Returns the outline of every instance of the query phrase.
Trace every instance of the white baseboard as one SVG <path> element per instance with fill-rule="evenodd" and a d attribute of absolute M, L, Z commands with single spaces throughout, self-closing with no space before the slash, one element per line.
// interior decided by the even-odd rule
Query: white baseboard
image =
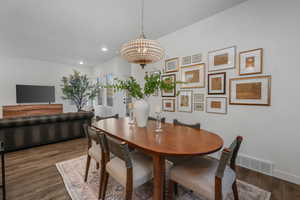
<path fill-rule="evenodd" d="M 300 185 L 300 176 L 299 176 L 292 174 L 279 170 L 274 170 L 273 172 L 273 176 L 280 179 L 293 183 Z"/>

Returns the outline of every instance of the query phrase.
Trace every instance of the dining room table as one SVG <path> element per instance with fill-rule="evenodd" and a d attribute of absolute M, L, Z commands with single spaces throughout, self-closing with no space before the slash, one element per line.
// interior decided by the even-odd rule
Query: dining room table
<path fill-rule="evenodd" d="M 175 125 L 171 123 L 162 123 L 160 132 L 156 132 L 156 120 L 149 120 L 147 126 L 142 128 L 137 126 L 136 124 L 130 124 L 129 118 L 122 118 L 116 119 L 113 118 L 109 119 L 101 120 L 92 124 L 93 127 L 107 134 L 112 137 L 114 137 L 128 143 L 128 145 L 145 153 L 153 158 L 153 174 L 154 178 L 153 183 L 153 200 L 162 200 L 165 198 L 164 189 L 166 170 L 166 164 L 165 160 L 166 156 L 198 156 L 210 154 L 219 151 L 223 146 L 223 140 L 219 135 L 202 129 L 197 129 L 180 125 Z"/>

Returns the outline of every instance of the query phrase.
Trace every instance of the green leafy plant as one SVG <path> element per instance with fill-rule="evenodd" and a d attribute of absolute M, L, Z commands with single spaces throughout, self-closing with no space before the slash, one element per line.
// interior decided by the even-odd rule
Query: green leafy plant
<path fill-rule="evenodd" d="M 89 100 L 93 100 L 97 95 L 99 93 L 99 89 L 100 85 L 98 84 L 92 84 L 89 80 L 87 76 L 88 75 L 81 75 L 81 73 L 75 70 L 73 71 L 75 72 L 67 77 L 64 76 L 62 79 L 62 86 L 61 84 L 63 94 L 62 98 L 66 100 L 71 100 L 76 106 L 78 111 L 82 110 L 82 108 L 86 105 Z"/>
<path fill-rule="evenodd" d="M 121 91 L 123 90 L 127 92 L 129 96 L 130 96 L 136 99 L 142 99 L 146 97 L 148 97 L 153 94 L 158 90 L 171 90 L 175 88 L 176 87 L 176 83 L 180 83 L 178 82 L 174 83 L 170 82 L 172 80 L 170 79 L 161 80 L 160 75 L 161 74 L 155 74 L 151 75 L 146 75 L 144 78 L 145 82 L 144 87 L 143 89 L 140 84 L 137 82 L 135 78 L 131 77 L 128 78 L 130 79 L 124 80 L 115 79 L 116 83 L 112 85 L 105 87 L 111 87 L 115 89 L 117 91 Z"/>

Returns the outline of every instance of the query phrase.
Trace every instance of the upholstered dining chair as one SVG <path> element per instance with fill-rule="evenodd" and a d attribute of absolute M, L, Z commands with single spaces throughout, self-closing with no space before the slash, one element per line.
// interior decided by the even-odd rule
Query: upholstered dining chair
<path fill-rule="evenodd" d="M 149 120 L 156 120 L 156 118 L 154 117 L 149 116 L 148 119 Z M 166 118 L 164 116 L 162 119 L 161 117 L 161 122 L 164 123 L 165 123 Z"/>
<path fill-rule="evenodd" d="M 91 159 L 93 159 L 95 160 L 97 165 L 97 169 L 99 169 L 100 166 L 100 177 L 99 196 L 99 200 L 101 196 L 102 187 L 103 183 L 102 184 L 103 179 L 102 178 L 100 178 L 104 176 L 105 164 L 105 155 L 103 149 L 102 151 L 101 139 L 101 135 L 103 135 L 103 133 L 91 127 L 86 124 L 84 124 L 83 127 L 88 140 L 88 144 L 87 157 L 86 167 L 84 180 L 86 183 L 88 176 L 88 174 L 90 166 Z"/>
<path fill-rule="evenodd" d="M 207 199 L 212 200 L 225 200 L 232 188 L 235 200 L 239 200 L 236 182 L 236 174 L 235 170 L 236 166 L 235 164 L 239 149 L 243 139 L 240 135 L 234 141 L 229 148 L 223 149 L 220 160 L 215 159 L 207 157 L 197 157 L 185 163 L 173 166 L 170 170 L 169 191 L 169 198 L 173 200 L 173 193 L 174 183 L 177 183 L 201 195 Z"/>
<path fill-rule="evenodd" d="M 192 124 L 188 124 L 181 122 L 176 119 L 174 119 L 173 122 L 174 125 L 180 125 L 189 127 L 197 129 L 200 129 L 201 128 L 201 124 L 199 123 Z"/>
<path fill-rule="evenodd" d="M 130 152 L 129 148 L 127 143 L 111 137 L 107 135 L 103 135 L 102 140 L 103 148 L 106 155 L 110 153 L 114 154 L 115 157 L 107 160 L 106 165 L 106 170 L 103 179 L 103 183 L 102 200 L 104 200 L 106 192 L 109 176 L 111 176 L 124 187 L 126 192 L 125 197 L 126 200 L 132 200 L 132 194 L 134 189 L 147 182 L 153 178 L 152 162 L 151 158 L 143 154 L 136 151 Z M 107 155 L 105 158 L 109 158 Z"/>
<path fill-rule="evenodd" d="M 114 118 L 118 119 L 119 118 L 119 114 L 114 114 L 116 115 L 108 116 L 104 117 L 96 116 L 96 121 L 98 121 L 106 119 Z"/>

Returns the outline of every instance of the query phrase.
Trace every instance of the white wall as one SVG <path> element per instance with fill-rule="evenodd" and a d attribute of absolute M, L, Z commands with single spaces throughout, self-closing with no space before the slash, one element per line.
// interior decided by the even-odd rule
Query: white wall
<path fill-rule="evenodd" d="M 108 74 L 112 73 L 115 77 L 120 79 L 124 79 L 128 78 L 131 74 L 131 65 L 125 61 L 125 60 L 118 56 L 104 63 L 98 65 L 93 68 L 93 74 L 94 78 L 98 77 L 102 77 Z M 106 101 L 105 102 L 104 100 L 104 106 L 95 105 L 95 111 L 96 115 L 103 116 L 111 115 L 113 114 L 117 114 L 117 113 L 122 117 L 124 117 L 126 112 L 126 107 L 124 103 L 123 102 L 124 93 L 122 92 L 118 92 L 114 94 L 113 103 L 113 107 L 111 107 L 105 106 L 106 105 Z M 104 99 L 106 100 L 106 97 L 104 94 Z"/>
<path fill-rule="evenodd" d="M 72 73 L 74 68 L 75 69 L 90 76 L 92 71 L 90 67 L 77 67 L 60 64 L 28 59 L 12 58 L 0 58 L 0 105 L 1 109 L 3 105 L 16 105 L 16 84 L 48 85 L 55 86 L 56 99 L 55 103 L 64 104 L 64 112 L 69 112 L 76 111 L 75 105 L 70 105 L 70 103 L 61 99 L 62 94 L 60 84 L 61 86 L 61 78 Z"/>
<path fill-rule="evenodd" d="M 256 48 L 264 48 L 264 74 L 272 75 L 272 107 L 247 106 L 229 105 L 227 115 L 210 114 L 205 112 L 193 113 L 165 113 L 169 122 L 174 118 L 189 122 L 201 122 L 202 128 L 217 133 L 223 138 L 227 146 L 237 134 L 244 136 L 241 153 L 257 158 L 274 162 L 275 166 L 274 175 L 281 178 L 300 184 L 300 161 L 299 157 L 300 149 L 299 113 L 300 103 L 300 85 L 298 81 L 300 76 L 299 54 L 300 40 L 300 28 L 299 24 L 300 14 L 300 0 L 281 1 L 277 0 L 250 0 L 244 3 L 209 18 L 160 38 L 159 41 L 166 50 L 167 58 L 190 55 L 194 53 L 203 53 L 204 59 L 206 61 L 208 51 L 236 45 L 238 52 Z M 132 75 L 141 80 L 144 74 L 139 66 L 132 65 Z M 146 70 L 150 71 L 155 68 L 162 68 L 163 63 L 158 63 L 151 66 L 146 66 Z M 238 77 L 237 72 L 232 70 L 227 70 L 227 78 Z M 150 101 L 152 105 L 161 103 L 161 98 L 152 97 Z M 197 90 L 207 94 L 206 88 Z"/>

